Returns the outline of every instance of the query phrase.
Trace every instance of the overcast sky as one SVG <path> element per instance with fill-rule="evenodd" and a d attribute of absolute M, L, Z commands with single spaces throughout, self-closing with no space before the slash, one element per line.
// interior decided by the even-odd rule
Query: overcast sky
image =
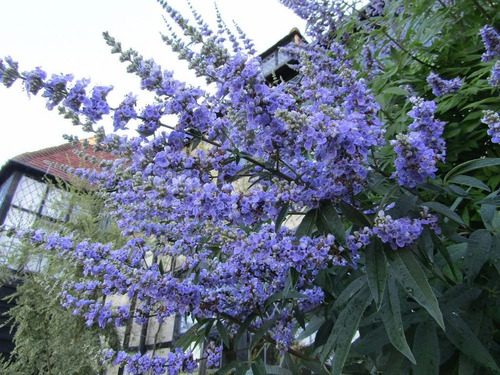
<path fill-rule="evenodd" d="M 93 85 L 114 85 L 115 89 L 109 97 L 112 104 L 118 104 L 125 94 L 132 91 L 140 94 L 138 79 L 125 73 L 125 65 L 119 63 L 117 56 L 111 54 L 101 35 L 103 31 L 108 31 L 127 48 L 132 47 L 148 58 L 153 57 L 163 68 L 177 72 L 179 78 L 186 79 L 185 68 L 176 61 L 175 57 L 160 39 L 160 32 L 167 32 L 162 17 L 165 13 L 156 0 L 25 0 L 21 1 L 1 0 L 2 18 L 0 22 L 0 59 L 9 56 L 20 63 L 20 72 L 39 66 L 49 73 L 73 73 L 76 79 L 90 78 Z M 39 96 L 29 98 L 18 83 L 10 89 L 0 86 L 0 167 L 8 159 L 18 154 L 64 143 L 63 133 L 82 135 L 71 123 L 57 114 L 57 110 L 50 112 L 45 109 L 45 100 Z M 255 42 L 258 51 L 263 51 L 287 34 L 295 26 L 304 31 L 304 22 L 275 0 L 218 0 L 217 4 L 228 25 L 234 19 Z M 208 0 L 192 0 L 193 6 L 210 21 L 214 19 L 213 2 Z M 175 9 L 185 6 L 186 0 L 170 0 Z"/>

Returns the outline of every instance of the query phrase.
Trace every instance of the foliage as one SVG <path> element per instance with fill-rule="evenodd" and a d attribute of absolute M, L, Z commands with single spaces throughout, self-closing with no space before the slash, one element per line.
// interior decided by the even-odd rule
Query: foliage
<path fill-rule="evenodd" d="M 2 282 L 16 279 L 21 280 L 16 291 L 10 298 L 15 299 L 16 304 L 8 313 L 16 328 L 14 336 L 15 349 L 10 358 L 3 360 L 0 374 L 98 374 L 102 368 L 101 353 L 104 347 L 117 345 L 116 332 L 111 328 L 104 330 L 87 326 L 83 318 L 75 315 L 61 306 L 61 294 L 69 283 L 82 282 L 82 267 L 77 267 L 68 260 L 47 252 L 44 246 L 33 246 L 25 241 L 11 256 L 8 263 L 18 265 L 17 271 L 5 269 Z M 82 239 L 89 237 L 96 239 L 108 240 L 117 239 L 117 232 L 110 227 L 103 232 L 99 212 L 102 207 L 102 201 L 89 193 L 85 192 L 80 183 L 67 188 L 67 194 L 64 194 L 64 202 L 58 202 L 51 209 L 55 212 L 64 212 L 58 209 L 58 204 L 75 206 L 71 219 L 63 224 L 51 222 L 40 222 L 33 224 L 37 230 L 57 230 L 61 233 L 72 233 Z M 41 272 L 34 272 L 33 267 L 38 263 L 42 263 Z"/>
<path fill-rule="evenodd" d="M 68 287 L 65 304 L 96 325 L 121 324 L 133 317 L 140 322 L 152 315 L 162 321 L 175 314 L 191 314 L 196 322 L 167 357 L 109 351 L 105 357 L 111 362 L 124 365 L 130 373 L 174 373 L 195 368 L 188 348 L 216 331 L 227 352 L 247 333 L 253 334 L 248 359 L 226 363 L 219 372 L 254 373 L 381 373 L 448 374 L 499 373 L 499 265 L 500 249 L 498 111 L 499 6 L 490 0 L 412 0 L 374 1 L 360 12 L 342 1 L 281 0 L 309 22 L 310 43 L 290 46 L 285 52 L 297 61 L 301 79 L 270 86 L 266 83 L 252 45 L 240 28 L 230 29 L 219 16 L 215 33 L 195 11 L 189 20 L 160 1 L 172 21 L 163 40 L 212 86 L 205 90 L 188 86 L 133 50 L 126 50 L 107 33 L 105 39 L 130 72 L 141 77 L 141 88 L 156 93 L 155 101 L 138 110 L 136 96 L 130 95 L 118 106 L 110 106 L 105 99 L 110 87 L 97 87 L 87 93 L 87 80 L 70 86 L 72 76 L 53 76 L 48 80 L 44 71 L 20 73 L 16 62 L 6 58 L 1 70 L 6 87 L 19 78 L 33 95 L 41 90 L 49 109 L 59 105 L 62 114 L 91 132 L 102 117 L 112 113 L 115 132 L 137 123 L 138 138 L 105 133 L 103 128 L 95 129 L 100 147 L 120 155 L 101 172 L 81 171 L 82 176 L 102 187 L 102 194 L 125 236 L 135 235 L 123 246 L 111 246 L 93 241 L 80 242 L 61 236 L 28 232 L 21 235 L 83 265 L 84 273 L 95 279 L 84 286 L 96 294 L 129 296 L 139 301 L 137 310 L 100 304 L 95 299 L 83 301 Z M 280 368 L 265 365 L 260 356 L 263 346 L 280 350 Z M 166 271 L 162 262 L 183 255 L 182 270 Z M 205 355 L 210 364 L 215 365 L 221 351 L 210 346 Z M 178 116 L 174 128 L 165 123 L 167 115 Z M 144 260 L 151 253 L 159 261 L 153 265 Z"/>

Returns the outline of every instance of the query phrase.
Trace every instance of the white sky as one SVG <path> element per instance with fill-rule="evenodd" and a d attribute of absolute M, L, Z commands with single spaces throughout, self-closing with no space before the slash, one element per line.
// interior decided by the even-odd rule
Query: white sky
<path fill-rule="evenodd" d="M 73 73 L 76 79 L 91 78 L 91 85 L 114 85 L 115 89 L 108 97 L 112 105 L 118 104 L 125 94 L 132 91 L 140 95 L 138 79 L 125 72 L 125 64 L 119 63 L 117 55 L 112 55 L 101 34 L 106 30 L 127 48 L 133 47 L 147 58 L 153 57 L 164 69 L 177 71 L 179 79 L 186 77 L 185 68 L 179 64 L 167 46 L 161 41 L 159 32 L 167 32 L 161 16 L 166 14 L 156 0 L 0 0 L 2 15 L 0 23 L 0 59 L 9 56 L 20 63 L 20 71 L 31 70 L 38 65 L 49 74 L 58 73 Z M 45 110 L 45 100 L 39 96 L 28 98 L 18 81 L 10 90 L 0 84 L 0 167 L 10 158 L 19 154 L 65 143 L 61 135 L 65 133 L 85 136 L 77 128 L 57 114 L 57 110 L 49 111 Z M 263 51 L 287 34 L 294 26 L 304 31 L 304 22 L 276 0 L 218 0 L 217 4 L 228 25 L 234 19 L 255 42 L 258 51 Z M 207 0 L 192 0 L 193 6 L 210 21 L 214 19 L 213 1 Z M 171 5 L 178 10 L 185 5 L 186 0 L 170 0 Z"/>

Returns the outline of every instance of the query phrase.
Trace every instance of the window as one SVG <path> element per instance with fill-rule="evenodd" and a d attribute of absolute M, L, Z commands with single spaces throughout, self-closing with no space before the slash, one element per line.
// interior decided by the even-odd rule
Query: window
<path fill-rule="evenodd" d="M 64 222 L 68 221 L 71 208 L 69 201 L 68 193 L 49 184 L 45 183 L 23 174 L 15 173 L 0 187 L 0 207 L 2 214 L 0 217 L 0 223 L 7 228 L 26 229 L 30 228 L 36 223 L 42 226 L 52 226 L 56 223 Z M 13 249 L 19 245 L 19 241 L 14 238 L 4 236 L 0 236 L 0 264 L 6 264 Z"/>

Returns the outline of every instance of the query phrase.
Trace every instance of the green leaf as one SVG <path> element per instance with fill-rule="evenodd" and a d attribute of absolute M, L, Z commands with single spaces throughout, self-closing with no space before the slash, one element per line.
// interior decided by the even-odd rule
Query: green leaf
<path fill-rule="evenodd" d="M 219 321 L 217 321 L 216 326 L 218 333 L 222 340 L 227 349 L 231 348 L 229 336 L 226 329 L 223 324 Z"/>
<path fill-rule="evenodd" d="M 464 174 L 471 171 L 482 168 L 500 165 L 500 158 L 483 158 L 477 159 L 467 161 L 455 167 L 447 173 L 443 180 L 445 184 L 452 176 L 460 174 Z"/>
<path fill-rule="evenodd" d="M 387 275 L 387 260 L 382 246 L 379 240 L 375 239 L 369 244 L 365 250 L 365 257 L 366 275 L 371 293 L 377 306 L 377 310 L 379 310 L 383 299 Z"/>
<path fill-rule="evenodd" d="M 493 230 L 493 221 L 495 217 L 498 213 L 496 208 L 494 205 L 484 204 L 480 206 L 480 214 L 484 224 L 487 229 L 491 231 Z"/>
<path fill-rule="evenodd" d="M 449 252 L 447 248 L 440 238 L 438 237 L 434 231 L 430 231 L 430 235 L 434 244 L 435 247 L 438 251 L 443 257 L 446 262 L 448 267 L 452 274 L 454 279 L 458 277 L 456 269 L 455 264 L 452 260 Z"/>
<path fill-rule="evenodd" d="M 314 315 L 309 321 L 305 329 L 301 332 L 299 334 L 297 338 L 298 340 L 302 340 L 312 335 L 312 334 L 317 332 L 319 328 L 323 325 L 325 321 L 325 317 L 323 316 L 318 315 Z M 332 326 L 333 328 L 333 324 L 332 322 Z"/>
<path fill-rule="evenodd" d="M 385 94 L 390 94 L 402 96 L 409 96 L 410 94 L 408 91 L 400 87 L 395 86 L 393 87 L 384 87 L 382 93 Z"/>
<path fill-rule="evenodd" d="M 343 367 L 348 355 L 352 341 L 358 329 L 361 318 L 365 310 L 372 301 L 371 295 L 368 288 L 364 288 L 354 296 L 340 313 L 337 319 L 330 335 L 320 354 L 320 360 L 323 364 L 329 357 L 333 350 L 334 354 L 331 373 L 334 375 L 341 375 Z"/>
<path fill-rule="evenodd" d="M 293 309 L 295 318 L 299 324 L 302 329 L 305 329 L 306 327 L 305 315 L 304 311 L 299 307 L 297 306 Z"/>
<path fill-rule="evenodd" d="M 275 366 L 265 365 L 266 374 L 269 375 L 292 375 L 292 371 L 289 370 L 289 369 L 279 366 Z"/>
<path fill-rule="evenodd" d="M 394 206 L 389 212 L 390 213 L 392 217 L 402 217 L 407 215 L 410 209 L 412 209 L 416 203 L 418 199 L 418 197 L 414 195 L 408 195 L 406 194 L 399 197 Z"/>
<path fill-rule="evenodd" d="M 239 367 L 241 364 L 242 363 L 236 360 L 235 360 L 226 364 L 219 369 L 214 375 L 225 375 L 231 371 L 232 370 Z"/>
<path fill-rule="evenodd" d="M 196 338 L 198 330 L 204 323 L 202 324 L 201 322 L 197 322 L 186 331 L 175 343 L 174 347 L 178 348 L 185 349 L 191 345 L 191 344 Z"/>
<path fill-rule="evenodd" d="M 296 231 L 296 238 L 300 239 L 301 238 L 305 236 L 310 236 L 312 233 L 314 229 L 317 217 L 317 214 L 318 210 L 316 209 L 311 209 L 304 217 L 298 227 Z"/>
<path fill-rule="evenodd" d="M 360 226 L 360 227 L 371 226 L 370 220 L 362 213 L 357 209 L 351 205 L 346 202 L 342 201 L 340 203 L 340 207 L 342 212 L 346 217 L 349 220 L 354 224 Z"/>
<path fill-rule="evenodd" d="M 434 325 L 430 322 L 425 322 L 418 325 L 415 332 L 413 344 L 413 351 L 417 364 L 413 367 L 414 371 L 413 374 L 438 375 L 439 373 L 440 357 L 440 351 L 437 333 Z"/>
<path fill-rule="evenodd" d="M 461 352 L 468 356 L 469 359 L 488 370 L 492 374 L 500 374 L 500 370 L 495 361 L 479 340 L 475 334 L 463 319 L 456 313 L 453 312 L 445 314 L 446 326 L 446 336 Z"/>
<path fill-rule="evenodd" d="M 236 367 L 236 369 L 234 373 L 234 375 L 245 375 L 247 374 L 249 370 L 248 363 L 245 363 L 239 362 L 238 367 Z M 226 373 L 225 375 L 227 375 Z"/>
<path fill-rule="evenodd" d="M 314 347 L 315 349 L 322 346 L 327 342 L 332 330 L 334 326 L 334 321 L 330 319 L 328 319 L 322 324 L 321 325 L 317 331 L 316 337 L 315 338 Z"/>
<path fill-rule="evenodd" d="M 238 343 L 243 334 L 246 332 L 249 326 L 253 320 L 255 316 L 256 315 L 252 314 L 244 320 L 241 325 L 238 329 L 234 337 L 234 342 L 237 343 Z"/>
<path fill-rule="evenodd" d="M 274 317 L 270 319 L 265 321 L 253 335 L 253 337 L 250 346 L 250 350 L 254 350 L 253 349 L 265 335 L 269 332 L 269 328 L 273 325 L 280 316 L 278 316 L 280 315 L 276 313 Z"/>
<path fill-rule="evenodd" d="M 436 202 L 426 202 L 422 204 L 422 205 L 426 206 L 440 213 L 454 221 L 460 224 L 464 225 L 464 224 L 461 218 L 454 212 L 449 208 L 446 206 L 440 203 Z"/>
<path fill-rule="evenodd" d="M 441 327 L 444 329 L 444 321 L 436 298 L 430 286 L 422 269 L 410 249 L 401 249 L 396 251 L 390 250 L 387 253 L 387 258 L 391 267 L 402 286 L 406 289 L 407 293 L 413 297 L 421 306 L 425 308 Z"/>
<path fill-rule="evenodd" d="M 285 220 L 289 210 L 290 206 L 288 203 L 284 203 L 280 211 L 276 220 L 275 227 L 275 232 L 278 232 L 284 220 Z"/>
<path fill-rule="evenodd" d="M 394 347 L 404 355 L 414 364 L 416 363 L 415 359 L 408 345 L 404 332 L 404 328 L 402 320 L 398 289 L 394 278 L 389 278 L 388 282 L 388 286 L 384 294 L 381 310 L 379 312 L 382 318 L 383 323 L 389 338 Z"/>
<path fill-rule="evenodd" d="M 469 238 L 467 248 L 467 253 L 465 259 L 465 271 L 470 283 L 473 282 L 475 278 L 479 273 L 485 262 L 491 258 L 492 236 L 488 230 L 484 229 L 473 231 Z"/>
<path fill-rule="evenodd" d="M 458 375 L 474 375 L 475 371 L 475 366 L 474 362 L 469 359 L 465 354 L 461 353 L 460 352 L 459 361 L 459 366 Z"/>
<path fill-rule="evenodd" d="M 358 292 L 360 290 L 366 285 L 366 276 L 361 276 L 355 280 L 350 283 L 347 287 L 345 287 L 334 303 L 333 309 L 337 309 L 348 303 Z"/>
<path fill-rule="evenodd" d="M 491 190 L 488 186 L 478 179 L 474 177 L 462 175 L 458 175 L 451 178 L 449 181 L 450 182 L 467 186 L 481 189 L 490 192 Z"/>
<path fill-rule="evenodd" d="M 318 229 L 321 225 L 325 230 L 325 232 L 333 234 L 339 243 L 344 244 L 345 242 L 345 232 L 344 227 L 337 212 L 335 208 L 331 202 L 325 202 L 320 205 L 317 220 L 318 218 Z"/>

